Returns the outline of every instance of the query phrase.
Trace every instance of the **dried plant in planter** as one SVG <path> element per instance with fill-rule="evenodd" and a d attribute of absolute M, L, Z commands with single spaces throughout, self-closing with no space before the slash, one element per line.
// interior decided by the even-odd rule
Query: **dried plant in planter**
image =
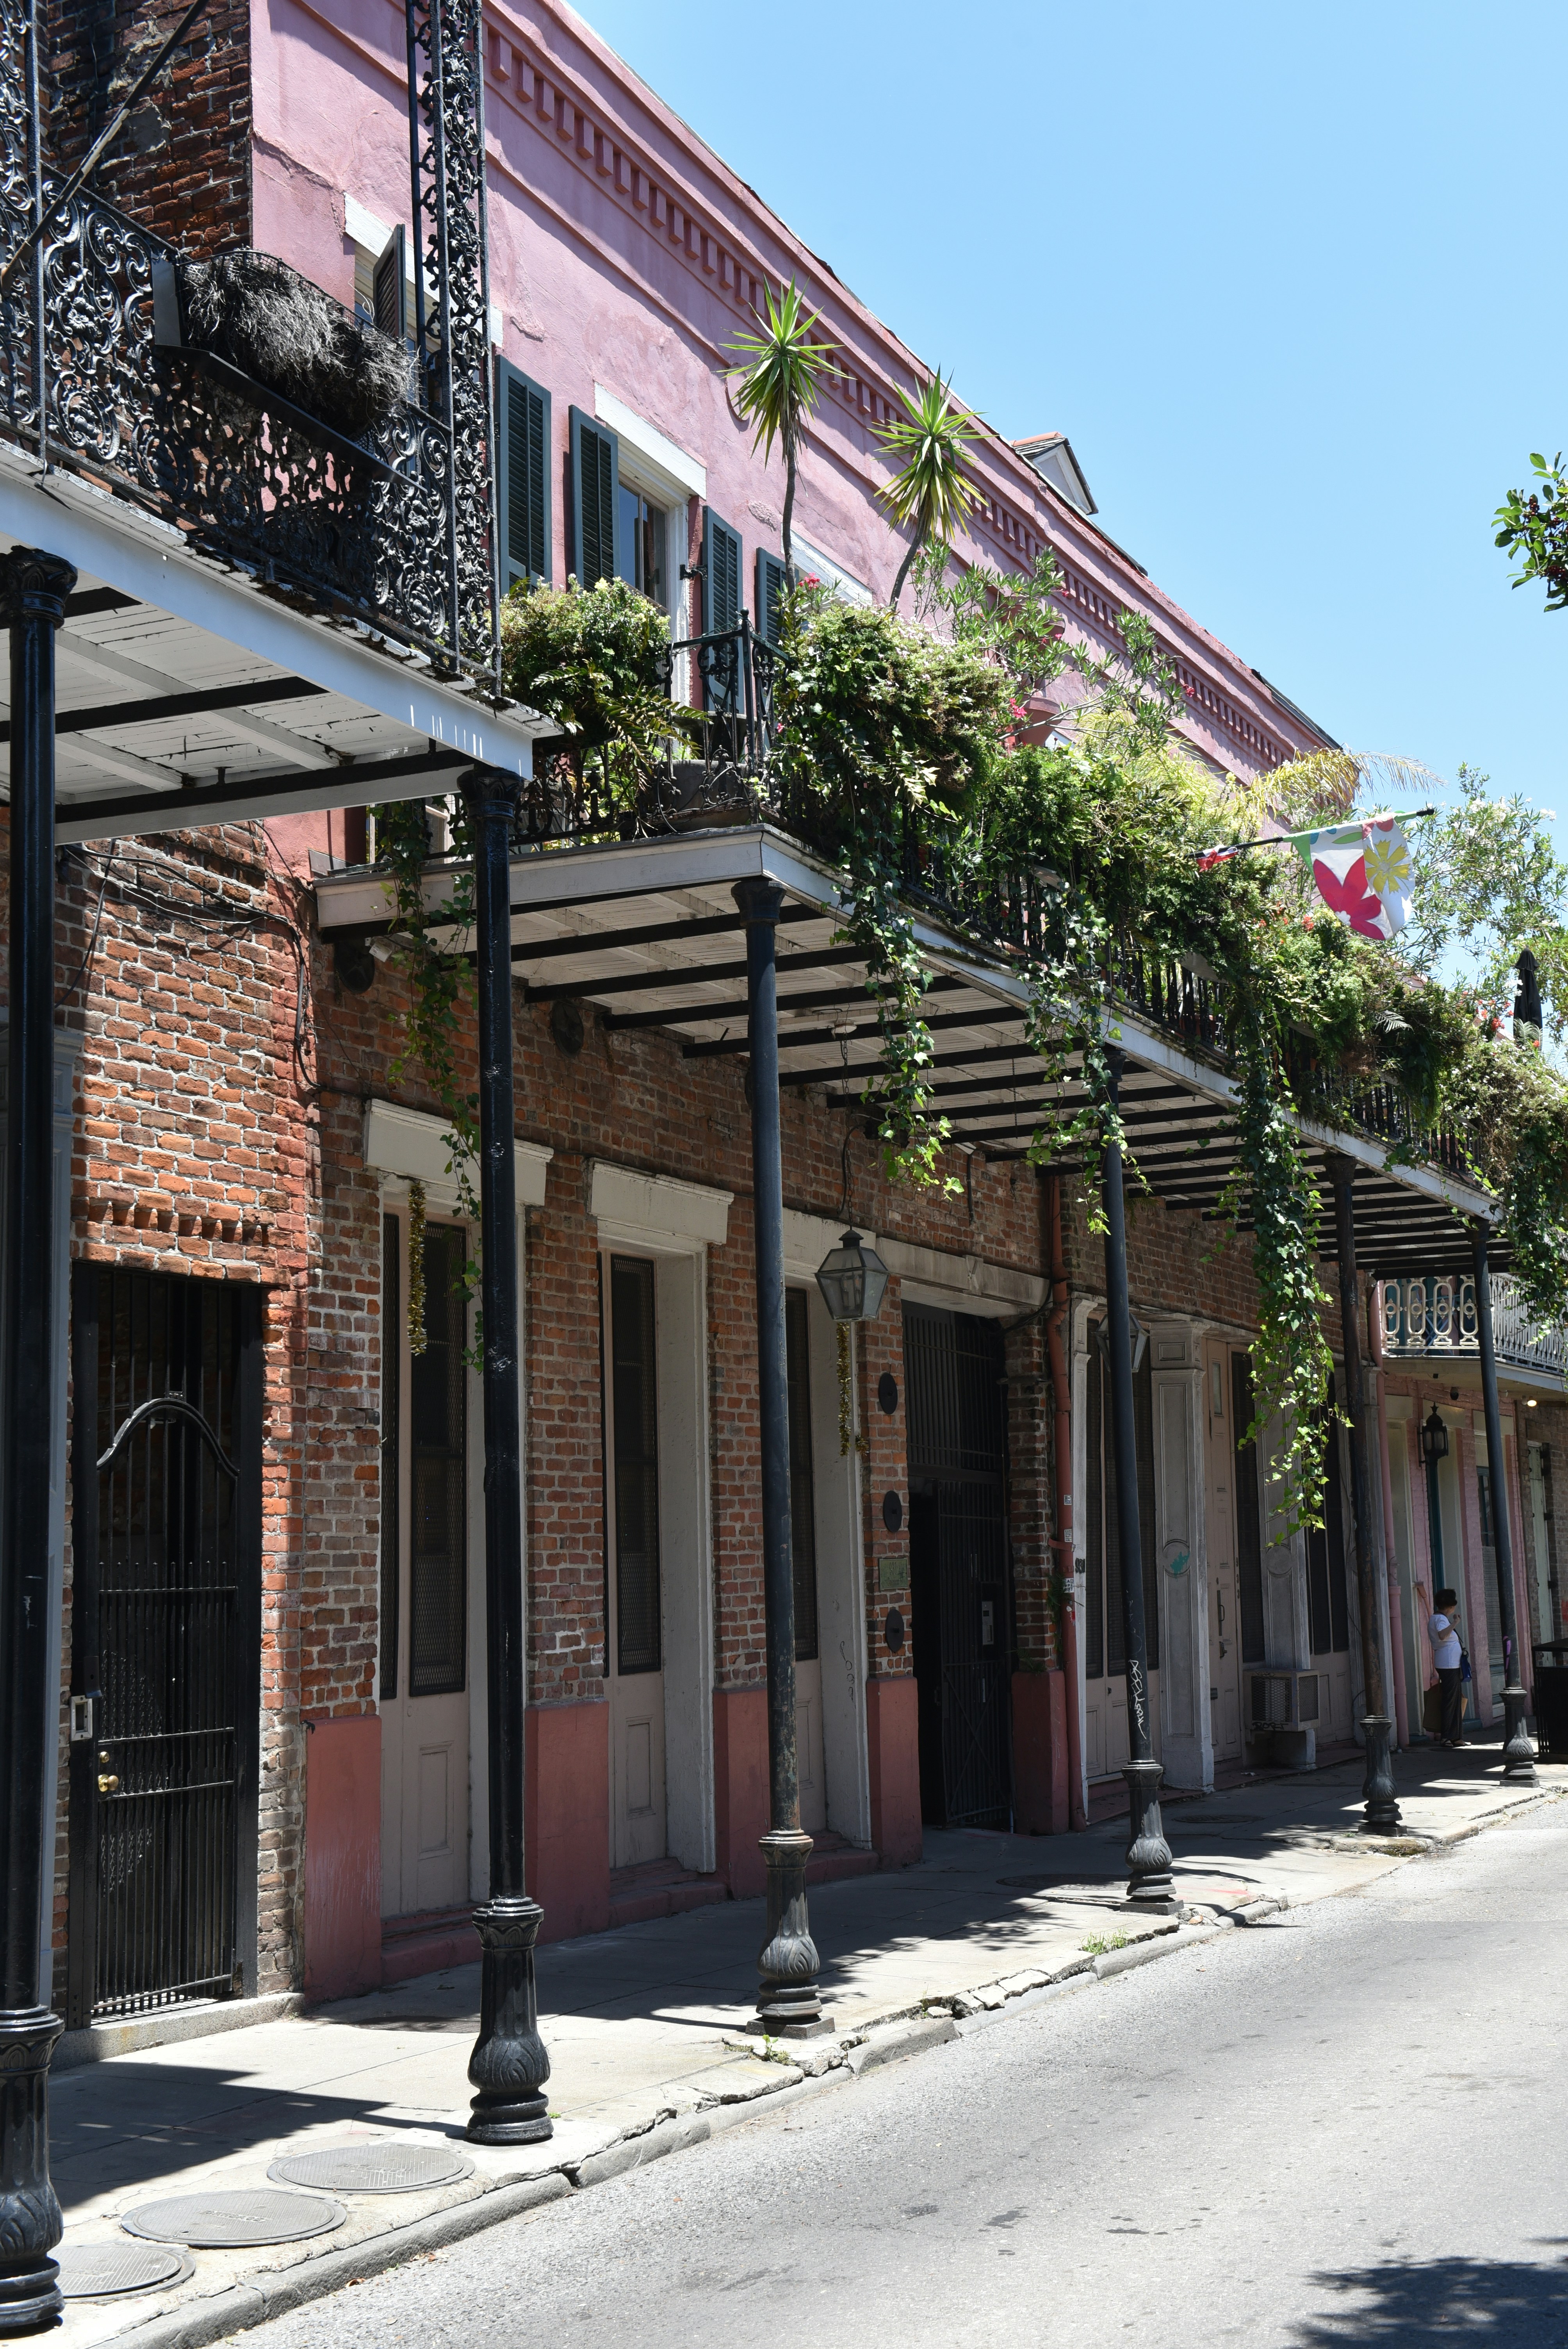
<path fill-rule="evenodd" d="M 185 341 L 215 353 L 324 422 L 357 439 L 386 419 L 411 395 L 412 357 L 404 344 L 359 318 L 275 256 L 238 248 L 204 261 L 180 264 L 180 289 Z"/>

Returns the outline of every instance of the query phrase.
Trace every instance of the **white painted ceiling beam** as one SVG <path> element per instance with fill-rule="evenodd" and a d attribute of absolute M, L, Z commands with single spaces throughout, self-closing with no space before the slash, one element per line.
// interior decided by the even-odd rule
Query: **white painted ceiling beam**
<path fill-rule="evenodd" d="M 276 721 L 239 708 L 204 714 L 206 719 L 279 754 L 292 764 L 305 769 L 332 769 L 339 763 L 336 753 Z M 75 631 L 64 629 L 59 639 L 61 652 L 99 671 L 126 682 L 140 685 L 160 695 L 181 695 L 191 689 L 187 682 L 134 659 L 116 647 L 100 645 Z M 135 702 L 126 704 L 125 723 L 134 723 L 138 712 Z"/>

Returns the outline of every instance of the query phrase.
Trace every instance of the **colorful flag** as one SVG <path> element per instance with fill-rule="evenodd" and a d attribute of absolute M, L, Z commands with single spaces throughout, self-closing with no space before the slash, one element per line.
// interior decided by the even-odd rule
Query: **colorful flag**
<path fill-rule="evenodd" d="M 1323 901 L 1361 936 L 1387 939 L 1405 927 L 1410 912 L 1411 862 L 1405 833 L 1395 816 L 1387 815 L 1293 835 Z"/>

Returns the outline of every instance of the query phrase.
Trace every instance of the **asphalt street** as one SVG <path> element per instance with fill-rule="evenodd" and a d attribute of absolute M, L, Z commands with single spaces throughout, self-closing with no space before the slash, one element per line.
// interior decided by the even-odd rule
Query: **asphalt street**
<path fill-rule="evenodd" d="M 1568 1821 L 1554 1805 L 1439 1857 L 1408 1864 L 1371 1888 L 1211 1941 L 888 2067 L 237 2336 L 258 2349 L 505 2349 L 561 2342 L 737 2349 L 799 2335 L 817 2344 L 1053 2343 L 1095 2344 L 1397 2343 L 1568 2344 Z"/>

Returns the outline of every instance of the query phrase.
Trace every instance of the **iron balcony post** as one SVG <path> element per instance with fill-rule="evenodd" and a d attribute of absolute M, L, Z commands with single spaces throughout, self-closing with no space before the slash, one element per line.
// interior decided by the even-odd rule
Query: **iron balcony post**
<path fill-rule="evenodd" d="M 1510 1507 L 1497 1384 L 1486 1227 L 1479 1222 L 1471 1226 L 1478 1337 L 1487 1441 L 1501 1624 L 1504 1646 L 1504 1723 L 1503 1780 L 1533 1784 L 1536 1777 L 1535 1756 L 1524 1724 L 1529 1700 L 1520 1676 Z"/>
<path fill-rule="evenodd" d="M 474 1915 L 481 1944 L 481 2023 L 468 2071 L 475 2093 L 467 2135 L 476 2142 L 504 2145 L 546 2139 L 552 2134 L 544 2089 L 551 2065 L 538 2030 L 534 1949 L 543 1912 L 526 1892 L 524 1847 L 526 1626 L 521 1489 L 510 864 L 510 831 L 520 789 L 516 778 L 478 767 L 465 778 L 464 792 L 474 848 L 477 959 L 489 1795 L 490 1899 Z"/>
<path fill-rule="evenodd" d="M 746 760 L 748 773 L 755 775 L 758 765 L 758 750 L 752 657 L 752 637 L 748 610 L 743 606 L 740 615 L 739 627 L 744 713 Z"/>
<path fill-rule="evenodd" d="M 1122 1773 L 1129 1789 L 1130 1821 L 1128 1901 L 1140 1909 L 1164 1909 L 1172 1904 L 1171 1853 L 1163 1834 L 1159 1798 L 1163 1766 L 1154 1758 L 1150 1707 L 1141 1537 L 1138 1485 L 1130 1312 L 1126 1249 L 1123 1164 L 1119 1132 L 1119 1085 L 1127 1057 L 1115 1049 L 1109 1052 L 1110 1127 L 1102 1152 L 1102 1196 L 1106 1224 L 1105 1244 L 1109 1402 L 1120 1558 L 1130 1756 Z"/>
<path fill-rule="evenodd" d="M 773 2035 L 813 2036 L 827 2030 L 818 1982 L 820 1960 L 810 1929 L 805 1876 L 813 1841 L 800 1829 L 797 1754 L 794 1598 L 790 1503 L 776 947 L 783 895 L 780 885 L 758 876 L 735 885 L 733 893 L 747 926 L 748 1035 L 750 1070 L 762 1520 L 769 1773 L 769 1830 L 760 1842 L 767 1874 L 767 1929 L 758 1961 L 760 1982 L 757 2021 L 748 2027 Z"/>
<path fill-rule="evenodd" d="M 48 2169 L 48 2065 L 63 2023 L 45 2002 L 40 1945 L 46 1873 L 53 1861 L 55 1821 L 44 1818 L 48 1751 L 57 1731 L 58 1694 L 48 1677 L 53 1286 L 55 638 L 77 574 L 68 564 L 46 553 L 16 546 L 0 559 L 0 612 L 10 636 L 10 1053 L 6 1167 L 6 1301 L 3 1337 L 6 1408 L 0 1438 L 0 2333 L 9 2338 L 55 2324 L 63 2306 L 53 2251 L 64 2230 Z"/>
<path fill-rule="evenodd" d="M 1401 1823 L 1393 1775 L 1390 1744 L 1393 1723 L 1388 1713 L 1378 1628 L 1380 1607 L 1373 1555 L 1355 1237 L 1353 1187 L 1358 1169 L 1355 1160 L 1333 1151 L 1326 1159 L 1334 1195 L 1351 1476 L 1352 1517 L 1367 1713 L 1363 1721 L 1366 1752 L 1362 1832 L 1383 1835 L 1398 1832 Z"/>

